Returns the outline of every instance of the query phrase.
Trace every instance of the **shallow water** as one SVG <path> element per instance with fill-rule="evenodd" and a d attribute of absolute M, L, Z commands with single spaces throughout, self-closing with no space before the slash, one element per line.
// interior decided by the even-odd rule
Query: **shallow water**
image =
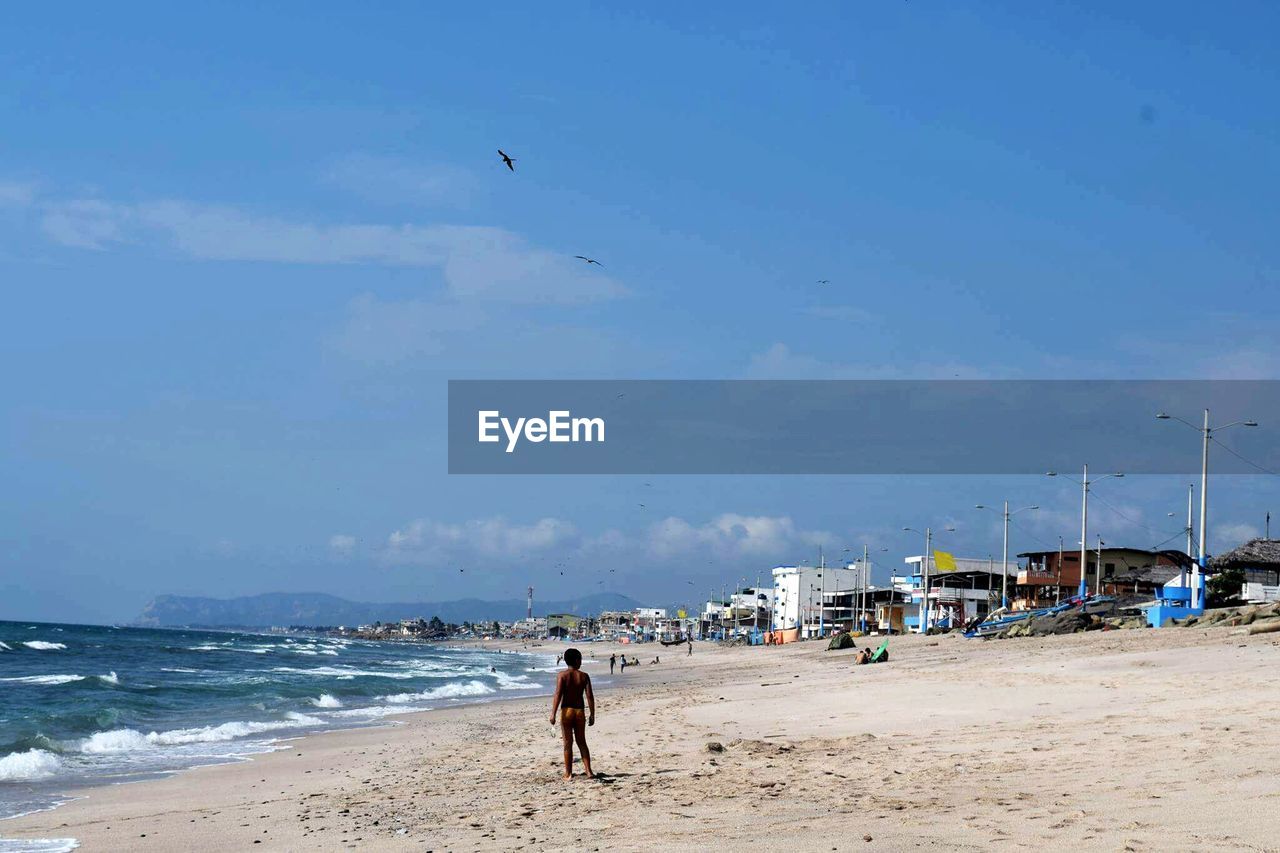
<path fill-rule="evenodd" d="M 485 701 L 548 690 L 555 669 L 550 656 L 445 648 L 428 644 L 360 641 L 296 636 L 0 622 L 0 818 L 53 807 L 87 785 L 134 780 L 191 766 L 236 760 L 274 748 L 280 740 L 315 730 L 375 724 L 389 716 L 464 702 Z"/>

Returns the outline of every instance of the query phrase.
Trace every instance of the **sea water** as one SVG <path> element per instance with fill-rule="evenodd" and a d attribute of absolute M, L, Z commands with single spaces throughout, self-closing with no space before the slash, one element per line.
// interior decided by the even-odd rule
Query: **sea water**
<path fill-rule="evenodd" d="M 234 761 L 278 747 L 281 740 L 318 730 L 375 724 L 397 714 L 547 691 L 555 670 L 551 655 L 449 648 L 427 643 L 380 642 L 308 636 L 0 622 L 0 819 L 52 807 L 71 798 L 86 785 L 136 780 L 192 766 Z"/>

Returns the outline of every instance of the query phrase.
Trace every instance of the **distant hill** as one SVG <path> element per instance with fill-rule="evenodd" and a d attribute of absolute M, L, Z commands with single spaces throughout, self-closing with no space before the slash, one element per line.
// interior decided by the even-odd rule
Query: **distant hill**
<path fill-rule="evenodd" d="M 522 600 L 489 601 L 478 599 L 409 603 L 362 603 L 320 593 L 268 593 L 259 595 L 226 599 L 168 595 L 160 595 L 147 604 L 134 624 L 143 627 L 261 627 L 299 625 L 358 625 L 420 617 L 426 619 L 436 616 L 446 622 L 516 621 L 526 616 L 526 602 Z M 629 610 L 641 605 L 629 597 L 613 593 L 594 593 L 572 600 L 534 601 L 534 616 L 558 613 L 595 614 L 603 610 Z"/>

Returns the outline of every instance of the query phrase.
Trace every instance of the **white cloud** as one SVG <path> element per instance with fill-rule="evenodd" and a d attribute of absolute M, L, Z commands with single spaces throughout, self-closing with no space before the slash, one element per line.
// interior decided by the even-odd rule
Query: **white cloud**
<path fill-rule="evenodd" d="M 385 563 L 438 567 L 479 562 L 495 564 L 553 559 L 576 560 L 575 565 L 643 566 L 649 568 L 666 564 L 684 565 L 707 558 L 737 559 L 757 568 L 779 561 L 814 559 L 819 546 L 835 547 L 840 537 L 825 531 L 805 529 L 788 516 L 758 516 L 724 513 L 704 522 L 691 522 L 674 516 L 661 520 L 634 536 L 612 528 L 587 536 L 569 521 L 549 516 L 529 523 L 516 523 L 500 516 L 454 523 L 419 518 L 390 533 L 380 556 Z"/>
<path fill-rule="evenodd" d="M 446 203 L 456 206 L 464 206 L 477 191 L 477 182 L 471 173 L 463 169 L 443 164 L 421 163 L 403 159 L 365 154 L 352 154 L 336 160 L 325 169 L 321 177 L 325 183 L 371 201 L 387 203 Z"/>
<path fill-rule="evenodd" d="M 1206 540 L 1212 545 L 1213 552 L 1223 553 L 1251 539 L 1259 538 L 1262 534 L 1258 527 L 1247 523 L 1227 523 L 1214 526 L 1211 539 Z"/>
<path fill-rule="evenodd" d="M 59 243 L 76 248 L 104 249 L 113 244 L 142 243 L 159 237 L 184 254 L 197 259 L 248 261 L 320 265 L 355 264 L 438 269 L 449 293 L 456 298 L 504 302 L 572 304 L 621 297 L 627 290 L 607 275 L 564 254 L 531 245 L 520 235 L 498 227 L 463 225 L 316 224 L 255 215 L 237 208 L 165 201 L 123 205 L 93 200 L 76 200 L 46 205 L 42 222 L 46 234 Z"/>
<path fill-rule="evenodd" d="M 353 299 L 348 308 L 348 321 L 335 340 L 336 347 L 349 358 L 372 363 L 388 363 L 415 356 L 437 355 L 445 350 L 447 338 L 451 335 L 481 328 L 490 320 L 485 313 L 475 306 L 455 301 L 423 300 L 382 301 L 368 293 Z"/>
<path fill-rule="evenodd" d="M 36 194 L 36 188 L 34 184 L 8 181 L 0 181 L 0 207 L 27 207 L 34 201 Z"/>
<path fill-rule="evenodd" d="M 994 379 L 998 373 L 960 363 L 923 363 L 905 364 L 897 362 L 884 364 L 827 362 L 813 356 L 794 352 L 787 344 L 777 342 L 764 351 L 752 356 L 745 372 L 747 379 L 934 379 Z"/>
<path fill-rule="evenodd" d="M 672 558 L 700 551 L 706 551 L 728 557 L 796 559 L 825 543 L 830 544 L 839 540 L 831 533 L 801 529 L 789 516 L 748 516 L 726 512 L 705 523 L 694 525 L 681 518 L 669 517 L 653 525 L 647 533 L 646 545 L 653 554 L 662 558 Z"/>
<path fill-rule="evenodd" d="M 384 556 L 391 562 L 421 562 L 436 563 L 477 558 L 517 558 L 555 548 L 574 547 L 578 540 L 577 531 L 571 523 L 548 517 L 527 525 L 513 524 L 500 516 L 457 523 L 447 523 L 424 519 L 415 520 L 388 535 Z"/>
<path fill-rule="evenodd" d="M 110 245 L 123 241 L 132 216 L 129 209 L 94 200 L 77 200 L 53 205 L 45 211 L 42 221 L 42 226 L 46 234 L 58 243 L 75 248 L 98 250 L 104 250 Z"/>
<path fill-rule="evenodd" d="M 329 547 L 332 552 L 343 557 L 349 555 L 354 551 L 356 544 L 356 537 L 345 534 L 335 534 L 329 538 Z"/>

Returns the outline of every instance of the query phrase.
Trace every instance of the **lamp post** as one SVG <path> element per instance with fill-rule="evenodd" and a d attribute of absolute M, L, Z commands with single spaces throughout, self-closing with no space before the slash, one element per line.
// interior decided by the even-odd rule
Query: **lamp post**
<path fill-rule="evenodd" d="M 1003 545 L 1002 568 L 1002 607 L 1007 608 L 1008 604 L 1007 592 L 1008 582 L 1008 538 L 1010 517 L 1021 512 L 1040 509 L 1038 505 L 1027 506 L 1010 512 L 1009 503 L 1005 499 L 1003 510 Z M 976 509 L 988 509 L 987 505 L 977 504 Z"/>
<path fill-rule="evenodd" d="M 865 633 L 867 629 L 866 610 L 870 576 L 869 545 L 864 543 L 863 547 L 862 566 L 855 595 L 857 599 L 858 620 L 859 628 Z M 880 552 L 887 552 L 888 548 L 883 547 L 876 550 Z M 845 547 L 844 552 L 848 553 L 853 550 Z M 851 612 L 853 603 L 851 600 Z"/>
<path fill-rule="evenodd" d="M 1064 478 L 1080 484 L 1082 488 L 1082 504 L 1080 554 L 1080 578 L 1078 595 L 1082 599 L 1087 597 L 1087 527 L 1088 497 L 1090 486 L 1109 478 L 1123 478 L 1125 474 L 1117 472 L 1105 475 L 1091 482 L 1088 476 L 1088 467 L 1086 463 L 1083 467 L 1083 478 L 1078 481 L 1063 474 Z M 1051 477 L 1060 476 L 1057 472 L 1049 471 L 1046 475 Z M 1099 569 L 1099 592 L 1100 588 L 1100 567 Z"/>
<path fill-rule="evenodd" d="M 919 633 L 923 634 L 927 633 L 929 617 L 929 605 L 928 601 L 929 589 L 929 581 L 928 570 L 931 553 L 931 544 L 932 530 L 929 526 L 922 532 L 925 537 L 925 550 L 922 560 L 922 576 L 921 580 L 922 594 L 922 602 L 920 610 L 920 624 Z M 903 532 L 913 532 L 920 534 L 920 530 L 910 527 L 903 527 Z M 946 531 L 954 531 L 955 527 L 947 526 Z"/>
<path fill-rule="evenodd" d="M 1201 477 L 1199 547 L 1198 560 L 1193 569 L 1190 607 L 1194 609 L 1203 608 L 1204 604 L 1200 599 L 1200 578 L 1207 565 L 1207 545 L 1206 538 L 1207 504 L 1208 451 L 1213 432 L 1227 429 L 1234 426 L 1256 427 L 1258 422 L 1251 420 L 1240 420 L 1218 427 L 1211 427 L 1209 423 L 1209 408 L 1203 409 L 1203 426 L 1197 427 L 1184 419 L 1161 412 L 1156 415 L 1157 419 L 1165 420 L 1172 419 L 1181 422 L 1202 435 L 1202 464 Z"/>
<path fill-rule="evenodd" d="M 819 637 L 825 637 L 825 558 L 823 554 L 822 546 L 820 546 L 820 553 L 818 577 L 820 582 L 819 597 L 819 610 L 818 631 Z"/>

